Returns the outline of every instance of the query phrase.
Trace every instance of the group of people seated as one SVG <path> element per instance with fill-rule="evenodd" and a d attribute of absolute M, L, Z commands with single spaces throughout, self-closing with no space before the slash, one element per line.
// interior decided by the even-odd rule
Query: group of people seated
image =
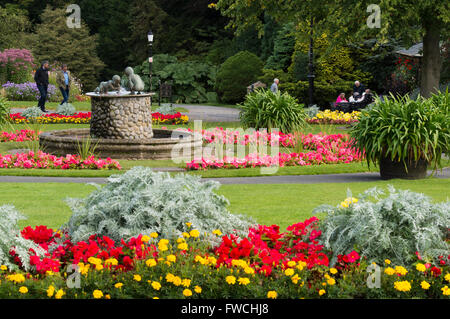
<path fill-rule="evenodd" d="M 371 93 L 370 89 L 365 89 L 363 85 L 359 81 L 355 81 L 353 89 L 353 94 L 349 97 L 348 102 L 344 93 L 340 93 L 334 105 L 335 110 L 338 110 L 344 112 L 350 112 L 361 109 L 372 103 L 374 100 L 373 94 Z"/>

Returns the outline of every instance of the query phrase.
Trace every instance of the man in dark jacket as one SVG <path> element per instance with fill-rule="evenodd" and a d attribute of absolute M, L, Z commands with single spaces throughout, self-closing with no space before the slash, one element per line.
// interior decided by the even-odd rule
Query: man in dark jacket
<path fill-rule="evenodd" d="M 37 85 L 37 87 L 40 93 L 40 98 L 38 103 L 38 107 L 44 112 L 47 112 L 45 108 L 45 104 L 47 96 L 47 91 L 49 82 L 48 77 L 49 64 L 48 61 L 44 61 L 41 66 L 35 73 L 34 79 Z"/>

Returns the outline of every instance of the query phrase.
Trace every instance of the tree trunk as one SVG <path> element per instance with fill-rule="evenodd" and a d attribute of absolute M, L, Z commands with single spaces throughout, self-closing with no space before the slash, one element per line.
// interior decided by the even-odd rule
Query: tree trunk
<path fill-rule="evenodd" d="M 427 98 L 431 96 L 431 93 L 436 92 L 439 88 L 440 74 L 441 62 L 439 41 L 440 39 L 440 24 L 431 22 L 424 25 L 425 33 L 423 40 L 423 55 L 422 59 L 420 91 L 421 95 Z"/>

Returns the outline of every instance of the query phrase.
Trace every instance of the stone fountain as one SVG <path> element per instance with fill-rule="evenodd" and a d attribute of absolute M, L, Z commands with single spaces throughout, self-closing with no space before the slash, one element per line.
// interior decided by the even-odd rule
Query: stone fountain
<path fill-rule="evenodd" d="M 129 79 L 127 89 L 120 86 L 120 77 L 114 76 L 112 80 L 100 83 L 99 87 L 94 92 L 86 93 L 91 99 L 91 120 L 89 129 L 79 129 L 61 130 L 42 133 L 39 138 L 40 145 L 46 152 L 60 156 L 78 153 L 79 145 L 89 138 L 92 145 L 95 145 L 95 154 L 103 158 L 109 157 L 115 159 L 172 159 L 172 149 L 176 146 L 180 148 L 193 148 L 202 146 L 201 136 L 196 136 L 192 133 L 170 130 L 152 129 L 151 100 L 154 93 L 145 93 L 142 80 L 127 68 L 126 73 Z"/>

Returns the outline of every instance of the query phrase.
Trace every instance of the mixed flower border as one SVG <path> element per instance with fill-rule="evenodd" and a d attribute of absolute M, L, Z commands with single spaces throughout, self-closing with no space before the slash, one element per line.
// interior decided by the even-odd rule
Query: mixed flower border
<path fill-rule="evenodd" d="M 410 266 L 394 265 L 387 258 L 381 266 L 380 288 L 368 287 L 368 267 L 374 265 L 368 263 L 355 251 L 339 256 L 336 265 L 330 265 L 328 254 L 318 242 L 321 232 L 316 228 L 318 219 L 314 217 L 290 226 L 282 233 L 277 225 L 268 226 L 258 225 L 250 229 L 247 237 L 239 239 L 232 234 L 224 235 L 217 229 L 208 234 L 202 234 L 190 223 L 185 223 L 185 232 L 178 238 L 170 240 L 153 233 L 138 236 L 118 243 L 105 236 L 92 235 L 87 241 L 72 243 L 68 235 L 60 230 L 56 231 L 45 226 L 27 227 L 21 231 L 21 236 L 37 244 L 46 251 L 46 256 L 41 258 L 30 250 L 31 270 L 25 271 L 12 246 L 10 256 L 20 270 L 12 270 L 4 265 L 0 266 L 0 298 L 93 299 L 149 298 L 202 299 L 249 298 L 253 299 L 268 298 L 450 298 L 449 256 L 441 259 L 440 265 L 433 265 L 424 261 L 417 254 L 417 262 Z M 214 237 L 220 242 L 213 248 L 204 239 Z M 69 289 L 68 285 L 75 277 L 79 279 L 77 287 Z"/>

